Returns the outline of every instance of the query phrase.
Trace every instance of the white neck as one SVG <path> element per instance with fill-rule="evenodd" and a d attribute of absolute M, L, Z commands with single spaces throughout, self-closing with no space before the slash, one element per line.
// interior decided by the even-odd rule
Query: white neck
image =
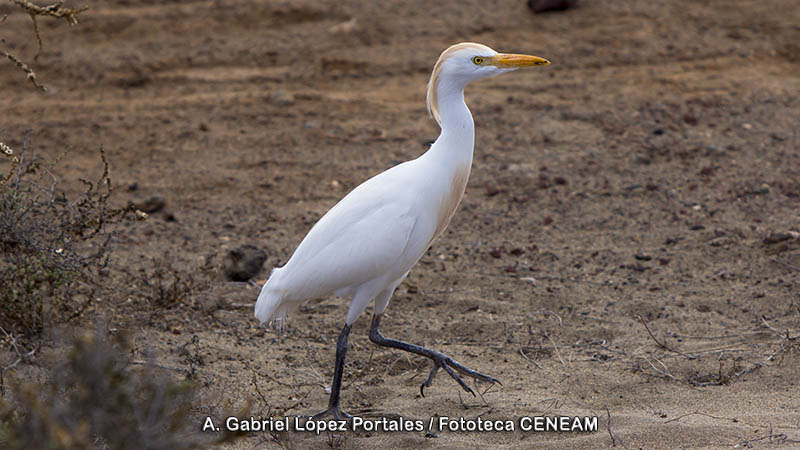
<path fill-rule="evenodd" d="M 449 84 L 440 82 L 437 88 L 437 98 L 441 129 L 441 133 L 428 152 L 446 158 L 446 162 L 450 165 L 461 162 L 471 166 L 474 147 L 474 124 L 472 116 L 464 100 L 464 85 L 456 84 Z"/>

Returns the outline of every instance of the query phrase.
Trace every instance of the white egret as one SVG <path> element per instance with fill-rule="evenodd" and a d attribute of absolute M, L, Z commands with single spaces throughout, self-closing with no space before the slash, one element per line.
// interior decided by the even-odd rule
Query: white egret
<path fill-rule="evenodd" d="M 337 419 L 350 416 L 341 410 L 339 404 L 342 377 L 351 325 L 374 299 L 374 313 L 368 338 L 375 344 L 411 352 L 432 359 L 433 368 L 419 390 L 424 397 L 424 387 L 429 387 L 439 369 L 443 369 L 467 392 L 475 394 L 457 373 L 483 381 L 499 383 L 497 379 L 468 368 L 438 351 L 383 337 L 378 329 L 381 318 L 396 288 L 449 223 L 465 191 L 473 157 L 474 139 L 474 122 L 464 99 L 464 89 L 469 82 L 530 66 L 547 65 L 549 61 L 535 56 L 499 53 L 484 45 L 473 43 L 460 43 L 447 48 L 438 59 L 428 85 L 427 104 L 430 113 L 441 126 L 441 134 L 428 150 L 418 158 L 395 166 L 359 185 L 327 212 L 312 228 L 283 267 L 274 269 L 261 291 L 255 306 L 255 316 L 263 323 L 269 321 L 271 326 L 281 327 L 287 315 L 308 299 L 323 297 L 332 294 L 352 297 L 345 325 L 337 341 L 335 365 L 328 409 L 314 417 L 331 415 Z"/>

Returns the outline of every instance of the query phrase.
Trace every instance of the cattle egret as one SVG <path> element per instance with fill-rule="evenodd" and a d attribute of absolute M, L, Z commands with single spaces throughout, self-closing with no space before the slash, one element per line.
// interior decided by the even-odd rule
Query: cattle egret
<path fill-rule="evenodd" d="M 474 122 L 464 99 L 464 89 L 469 82 L 530 66 L 548 65 L 550 61 L 535 56 L 499 53 L 484 45 L 473 43 L 460 43 L 445 49 L 435 65 L 427 89 L 427 108 L 442 129 L 439 137 L 426 152 L 417 158 L 398 165 L 362 183 L 342 199 L 315 224 L 283 267 L 273 269 L 255 304 L 255 315 L 262 323 L 269 322 L 270 326 L 281 328 L 288 314 L 307 300 L 332 295 L 352 297 L 345 325 L 337 340 L 335 366 L 328 409 L 313 417 L 351 418 L 339 406 L 341 385 L 350 329 L 354 322 L 374 299 L 374 313 L 368 338 L 375 344 L 411 352 L 431 359 L 434 366 L 420 388 L 422 396 L 439 369 L 443 369 L 466 391 L 475 395 L 472 389 L 462 380 L 461 375 L 495 384 L 500 380 L 470 369 L 438 351 L 384 337 L 379 330 L 380 320 L 395 290 L 451 220 L 466 188 L 473 156 L 474 138 Z"/>

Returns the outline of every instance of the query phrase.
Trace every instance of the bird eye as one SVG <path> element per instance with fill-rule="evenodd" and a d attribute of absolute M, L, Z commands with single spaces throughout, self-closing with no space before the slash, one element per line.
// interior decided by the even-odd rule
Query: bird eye
<path fill-rule="evenodd" d="M 477 65 L 479 65 L 483 64 L 484 60 L 484 58 L 479 56 L 476 56 L 472 58 L 472 62 Z"/>

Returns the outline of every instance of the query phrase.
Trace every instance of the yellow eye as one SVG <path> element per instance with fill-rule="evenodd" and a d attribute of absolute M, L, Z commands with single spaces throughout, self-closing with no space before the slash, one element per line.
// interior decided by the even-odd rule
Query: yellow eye
<path fill-rule="evenodd" d="M 472 62 L 477 65 L 479 65 L 483 64 L 484 60 L 484 58 L 479 56 L 476 56 L 472 58 Z"/>

